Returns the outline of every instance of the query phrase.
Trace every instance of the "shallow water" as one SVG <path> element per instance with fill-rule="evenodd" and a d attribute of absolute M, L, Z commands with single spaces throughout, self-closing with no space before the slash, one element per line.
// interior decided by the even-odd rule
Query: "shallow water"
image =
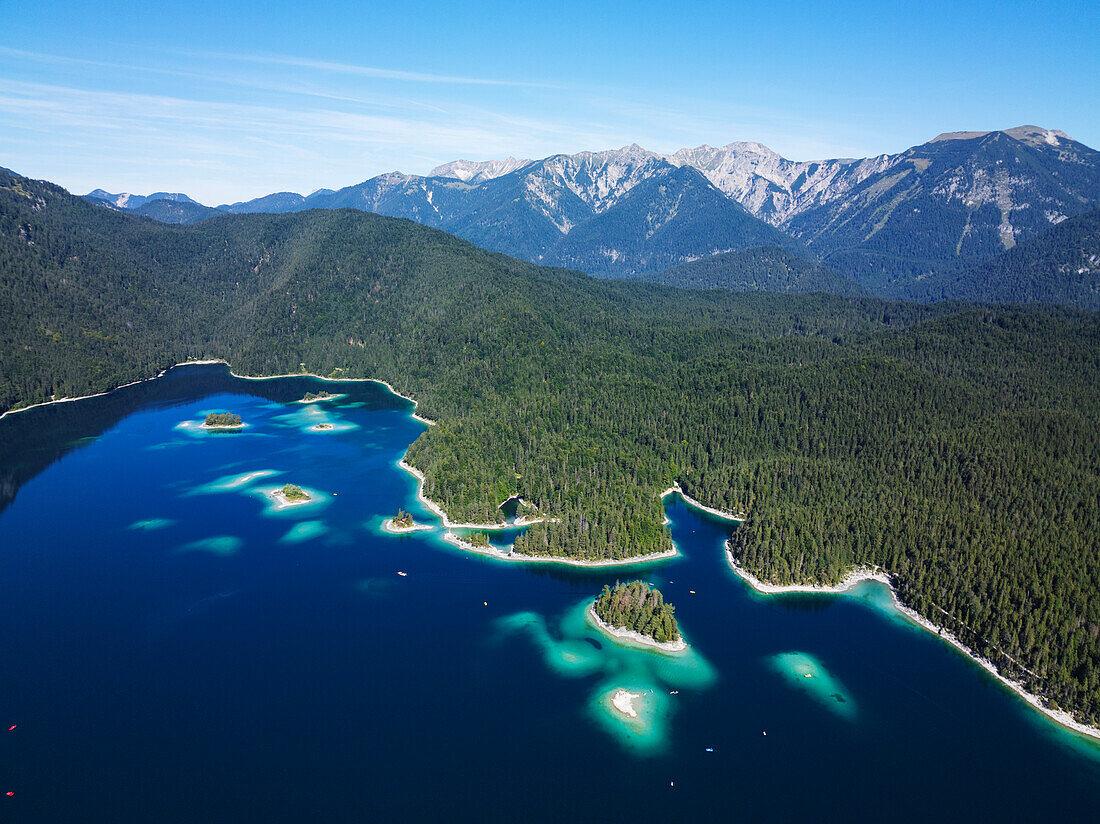
<path fill-rule="evenodd" d="M 1044 719 L 956 651 L 897 616 L 884 587 L 871 583 L 842 596 L 761 596 L 748 589 L 726 566 L 721 547 L 729 527 L 670 496 L 665 502 L 680 557 L 629 569 L 583 569 L 503 562 L 462 552 L 440 540 L 440 531 L 393 536 L 380 525 L 402 507 L 422 523 L 437 523 L 396 461 L 423 429 L 406 402 L 374 384 L 329 384 L 304 378 L 252 381 L 231 378 L 224 366 L 180 367 L 162 378 L 98 398 L 35 409 L 0 421 L 0 723 L 0 778 L 3 821 L 522 820 L 736 817 L 775 819 L 1091 820 L 1100 791 L 1100 749 Z M 675 605 L 690 651 L 673 655 L 617 644 L 584 620 L 586 601 L 620 577 L 650 580 Z M 237 411 L 249 426 L 237 434 L 197 430 L 207 411 Z M 290 482 L 316 495 L 311 505 L 277 509 L 264 492 Z M 610 698 L 620 687 L 639 694 L 636 722 L 610 707 Z M 306 406 L 293 401 L 323 385 L 343 397 Z M 515 537 L 504 531 L 491 539 L 503 547 Z"/>

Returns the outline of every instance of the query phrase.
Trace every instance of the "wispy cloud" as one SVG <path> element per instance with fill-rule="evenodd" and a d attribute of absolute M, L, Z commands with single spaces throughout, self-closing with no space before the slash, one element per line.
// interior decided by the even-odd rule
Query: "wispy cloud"
<path fill-rule="evenodd" d="M 179 52 L 191 56 L 209 59 L 233 60 L 242 62 L 303 68 L 362 77 L 423 83 L 538 88 L 552 88 L 551 84 L 521 81 L 426 73 L 321 60 L 294 56 L 196 52 Z"/>

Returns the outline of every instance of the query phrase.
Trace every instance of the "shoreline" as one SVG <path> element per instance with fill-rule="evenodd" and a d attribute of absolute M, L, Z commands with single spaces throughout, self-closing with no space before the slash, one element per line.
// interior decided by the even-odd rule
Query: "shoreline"
<path fill-rule="evenodd" d="M 743 523 L 747 517 L 744 513 L 738 514 L 722 510 L 708 506 L 687 495 L 678 483 L 673 483 L 675 484 L 662 492 L 659 497 L 663 500 L 667 496 L 674 493 L 679 494 L 686 503 L 691 506 L 725 520 Z M 666 515 L 666 525 L 668 522 Z"/>
<path fill-rule="evenodd" d="M 449 531 L 441 536 L 443 540 L 465 551 L 494 558 L 501 561 L 519 563 L 550 563 L 589 568 L 625 566 L 641 563 L 646 563 L 678 556 L 678 551 L 674 549 L 662 553 L 658 553 L 627 559 L 611 559 L 596 561 L 589 561 L 564 557 L 529 555 L 518 554 L 490 547 L 480 547 L 463 540 Z"/>
<path fill-rule="evenodd" d="M 404 456 L 397 461 L 397 466 L 410 474 L 418 480 L 417 498 L 435 514 L 441 519 L 443 527 L 447 529 L 455 528 L 464 529 L 491 530 L 503 530 L 531 525 L 538 523 L 548 523 L 557 522 L 558 519 L 548 518 L 538 518 L 528 519 L 523 517 L 517 518 L 513 523 L 499 523 L 485 524 L 452 522 L 446 512 L 436 503 L 423 494 L 423 488 L 426 481 L 425 475 L 419 470 L 407 462 Z"/>
<path fill-rule="evenodd" d="M 626 641 L 630 644 L 642 646 L 662 652 L 674 653 L 688 650 L 688 645 L 681 634 L 677 641 L 661 642 L 632 630 L 612 626 L 603 621 L 595 612 L 595 606 L 593 602 L 586 610 L 586 617 L 600 630 L 617 642 Z"/>
<path fill-rule="evenodd" d="M 423 531 L 430 531 L 436 528 L 426 524 L 413 523 L 410 527 L 401 527 L 394 525 L 394 518 L 388 518 L 382 522 L 382 529 L 387 533 L 396 535 L 407 534 Z"/>
<path fill-rule="evenodd" d="M 241 431 L 249 425 L 242 422 L 241 424 L 233 425 L 208 425 L 204 423 L 200 425 L 200 428 L 206 431 Z"/>
<path fill-rule="evenodd" d="M 870 580 L 882 583 L 888 587 L 894 609 L 914 624 L 939 638 L 961 652 L 1032 707 L 1062 727 L 1096 740 L 1100 740 L 1100 728 L 1087 725 L 1076 720 L 1067 712 L 1046 707 L 1039 696 L 1030 692 L 1018 682 L 1003 675 L 992 662 L 976 653 L 948 630 L 937 625 L 901 602 L 891 579 L 887 573 L 866 568 L 854 569 L 841 583 L 833 586 L 795 585 L 774 585 L 764 583 L 739 565 L 734 558 L 727 545 L 724 550 L 728 564 L 733 572 L 758 593 L 766 595 L 793 593 L 839 594 L 849 591 L 862 582 Z"/>
<path fill-rule="evenodd" d="M 8 410 L 0 415 L 0 420 L 7 416 L 16 414 L 40 407 L 55 404 L 73 402 L 103 396 L 115 391 L 142 383 L 159 379 L 172 369 L 183 366 L 223 364 L 230 367 L 230 375 L 241 380 L 267 380 L 283 378 L 309 377 L 332 382 L 371 382 L 383 385 L 393 394 L 412 403 L 413 407 L 412 418 L 430 426 L 437 426 L 436 422 L 421 416 L 415 412 L 419 403 L 414 399 L 399 392 L 385 380 L 370 378 L 331 378 L 313 373 L 300 372 L 280 375 L 258 376 L 242 375 L 234 372 L 230 363 L 222 358 L 179 361 L 160 371 L 156 375 L 122 384 L 103 391 L 82 396 L 58 398 Z M 332 397 L 318 400 L 331 400 L 342 395 L 333 395 Z M 291 403 L 303 403 L 300 399 Z"/>

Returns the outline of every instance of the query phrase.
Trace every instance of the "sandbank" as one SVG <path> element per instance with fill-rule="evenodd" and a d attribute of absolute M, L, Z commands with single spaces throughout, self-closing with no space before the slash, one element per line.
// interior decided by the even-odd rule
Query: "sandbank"
<path fill-rule="evenodd" d="M 874 580 L 888 587 L 894 608 L 913 623 L 934 634 L 964 654 L 1030 705 L 1057 723 L 1080 734 L 1100 740 L 1100 728 L 1087 725 L 1076 720 L 1067 712 L 1046 707 L 1041 697 L 1028 691 L 1022 684 L 1003 675 L 993 663 L 975 652 L 949 630 L 939 626 L 902 603 L 888 573 L 867 568 L 854 570 L 840 584 L 833 586 L 795 585 L 783 586 L 766 584 L 745 570 L 736 562 L 727 545 L 725 552 L 730 568 L 754 589 L 762 594 L 809 593 L 842 593 L 867 580 Z"/>
<path fill-rule="evenodd" d="M 611 698 L 611 703 L 615 709 L 631 718 L 637 718 L 638 714 L 633 705 L 633 700 L 641 698 L 641 694 L 629 692 L 624 689 L 618 689 Z"/>
<path fill-rule="evenodd" d="M 205 423 L 201 424 L 199 428 L 209 431 L 237 431 L 245 428 L 249 425 L 243 422 L 242 423 L 231 425 L 209 425 Z"/>
<path fill-rule="evenodd" d="M 665 652 L 683 652 L 688 646 L 681 632 L 681 637 L 675 641 L 661 642 L 632 630 L 612 626 L 603 621 L 596 613 L 592 603 L 586 611 L 586 618 L 600 630 L 607 635 L 611 636 L 616 642 L 626 642 L 631 645 L 639 645 Z"/>

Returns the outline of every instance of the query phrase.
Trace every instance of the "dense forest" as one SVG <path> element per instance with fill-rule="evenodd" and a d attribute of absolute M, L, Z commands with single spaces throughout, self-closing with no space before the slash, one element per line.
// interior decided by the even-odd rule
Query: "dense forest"
<path fill-rule="evenodd" d="M 613 589 L 606 585 L 595 601 L 594 608 L 596 615 L 605 623 L 613 627 L 632 630 L 660 643 L 676 641 L 681 637 L 674 614 L 674 607 L 666 603 L 660 591 L 641 581 L 636 580 L 628 583 L 618 582 Z"/>
<path fill-rule="evenodd" d="M 1070 218 L 977 266 L 951 270 L 911 285 L 906 296 L 920 300 L 954 298 L 989 301 L 1040 301 L 1100 311 L 1100 210 L 1093 210 Z"/>
<path fill-rule="evenodd" d="M 725 288 L 733 291 L 808 292 L 827 292 L 840 295 L 861 295 L 867 293 L 854 282 L 821 265 L 805 259 L 779 247 L 759 247 L 719 254 L 675 266 L 658 273 L 641 275 L 639 279 L 683 288 L 700 289 Z"/>
<path fill-rule="evenodd" d="M 712 506 L 749 513 L 731 544 L 740 562 L 772 581 L 834 582 L 853 564 L 877 564 L 892 572 L 905 603 L 955 632 L 1007 673 L 1090 721 L 1100 721 L 1100 341 L 1100 316 L 1067 308 L 905 304 L 860 297 L 683 291 L 651 284 L 611 282 L 516 261 L 408 221 L 347 210 L 217 217 L 191 226 L 170 226 L 93 206 L 51 185 L 0 172 L 0 409 L 102 390 L 152 375 L 185 358 L 226 358 L 238 372 L 257 375 L 301 372 L 382 379 L 421 402 L 420 412 L 437 421 L 411 446 L 407 457 L 428 476 L 424 490 L 458 521 L 499 521 L 499 502 L 517 493 L 560 522 L 534 525 L 517 542 L 516 551 L 591 559 L 637 556 L 671 547 L 658 494 L 677 479 L 690 495 Z"/>

